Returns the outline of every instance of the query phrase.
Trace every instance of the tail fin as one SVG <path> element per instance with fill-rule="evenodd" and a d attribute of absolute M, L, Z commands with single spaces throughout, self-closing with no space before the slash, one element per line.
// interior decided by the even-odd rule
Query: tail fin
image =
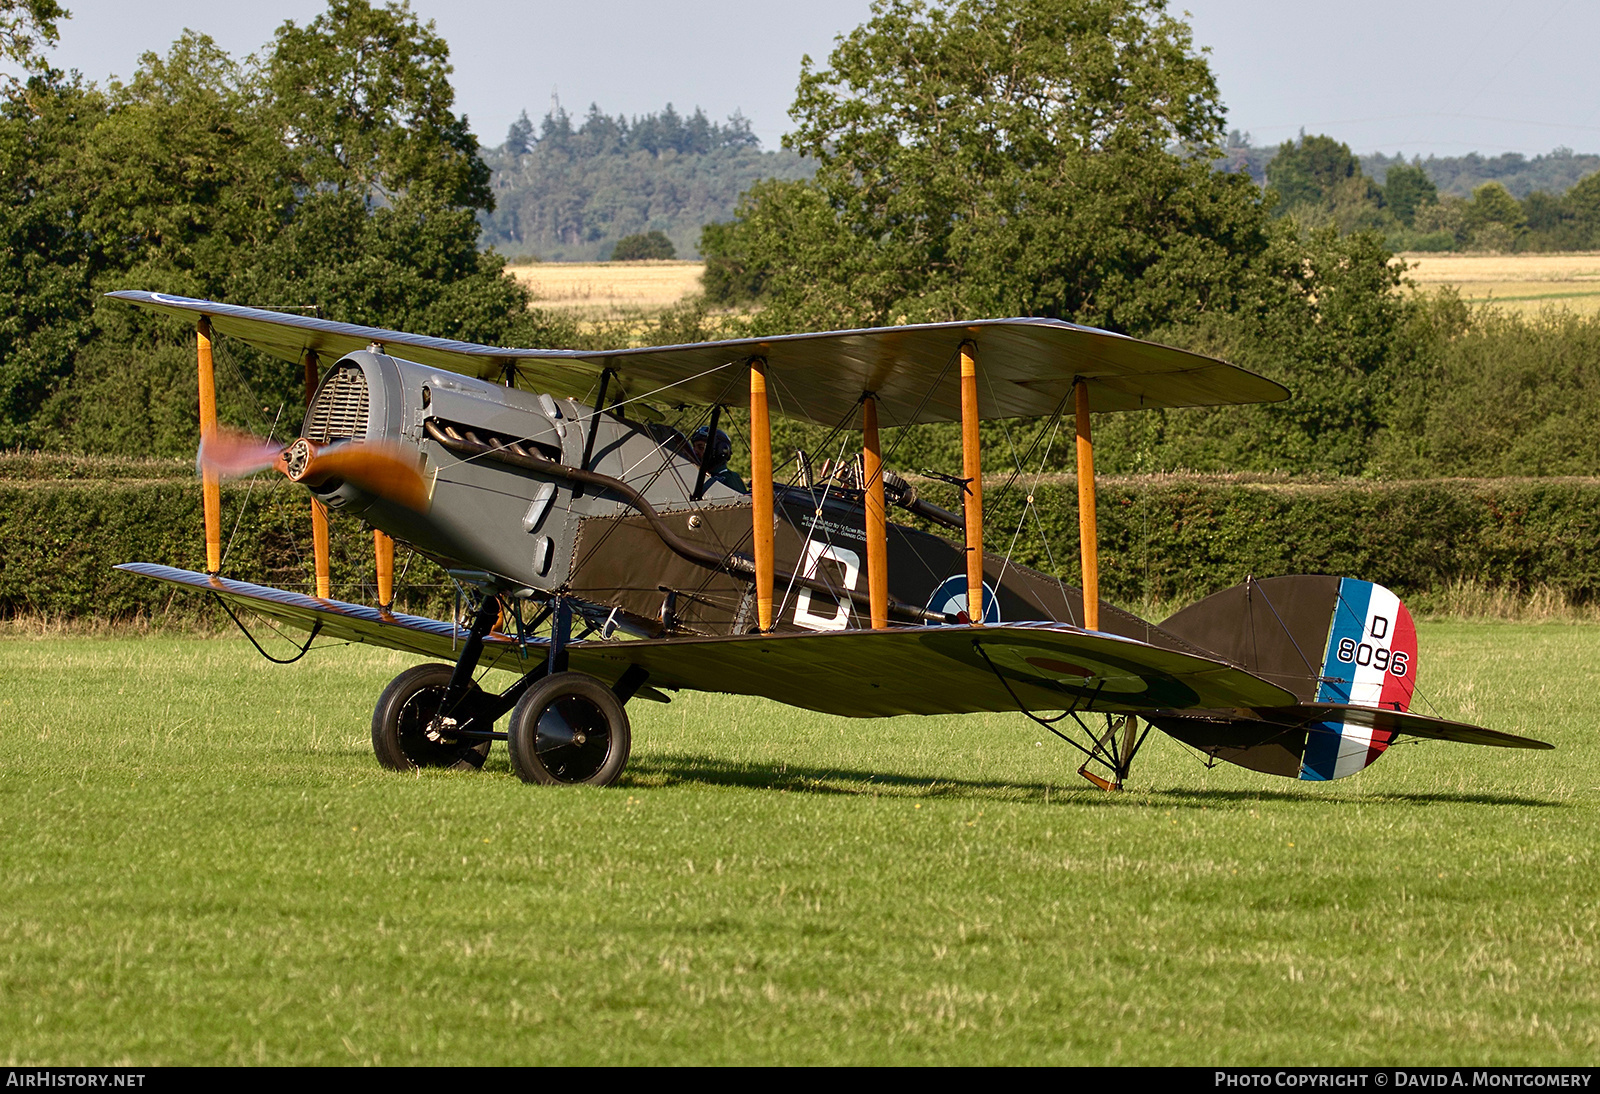
<path fill-rule="evenodd" d="M 1161 627 L 1293 692 L 1302 704 L 1334 704 L 1403 712 L 1409 710 L 1418 671 L 1416 629 L 1409 612 L 1394 593 L 1377 584 L 1350 578 L 1300 575 L 1248 582 L 1209 597 L 1162 622 Z M 1316 781 L 1341 778 L 1364 769 L 1380 757 L 1395 737 L 1395 731 L 1371 724 L 1371 718 L 1305 720 L 1303 716 L 1253 724 L 1254 730 L 1238 722 L 1175 720 L 1161 728 L 1212 755 L 1254 769 Z"/>
<path fill-rule="evenodd" d="M 1417 646 L 1415 625 L 1398 596 L 1380 585 L 1355 579 L 1316 575 L 1298 575 L 1260 580 L 1252 579 L 1193 604 L 1160 623 L 1161 628 L 1294 693 L 1302 703 L 1337 703 L 1407 711 L 1416 680 Z"/>

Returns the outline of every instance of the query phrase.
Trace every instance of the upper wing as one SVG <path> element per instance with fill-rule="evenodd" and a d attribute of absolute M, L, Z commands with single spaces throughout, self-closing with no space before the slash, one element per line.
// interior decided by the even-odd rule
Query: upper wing
<path fill-rule="evenodd" d="M 651 686 L 762 696 L 801 708 L 849 716 L 1076 709 L 1114 712 L 1165 709 L 1285 706 L 1296 701 L 1291 693 L 1227 664 L 1101 633 L 1042 623 L 649 640 L 573 642 L 569 648 L 570 667 L 612 681 L 633 664 L 649 671 Z M 454 657 L 466 632 L 448 623 L 310 596 L 153 564 L 129 563 L 119 569 L 209 592 L 300 629 L 316 627 L 329 636 L 446 659 Z M 485 642 L 484 663 L 513 670 L 531 668 L 548 648 L 548 641 L 491 634 Z"/>
<path fill-rule="evenodd" d="M 961 342 L 971 340 L 978 346 L 980 415 L 984 418 L 1044 416 L 1057 411 L 1079 377 L 1087 382 L 1092 412 L 1280 401 L 1290 394 L 1282 385 L 1213 358 L 1055 319 L 1019 318 L 800 334 L 663 347 L 593 351 L 500 348 L 143 291 L 119 291 L 108 296 L 161 314 L 209 318 L 214 330 L 295 362 L 309 350 L 336 357 L 377 343 L 414 362 L 495 380 L 514 374 L 521 387 L 579 399 L 591 390 L 602 369 L 611 369 L 623 392 L 632 397 L 670 388 L 672 401 L 706 404 L 739 402 L 745 395 L 745 376 L 737 367 L 754 355 L 766 358 L 776 414 L 832 426 L 853 413 L 863 392 L 875 392 L 884 423 L 895 426 L 960 419 L 959 369 L 952 364 Z"/>

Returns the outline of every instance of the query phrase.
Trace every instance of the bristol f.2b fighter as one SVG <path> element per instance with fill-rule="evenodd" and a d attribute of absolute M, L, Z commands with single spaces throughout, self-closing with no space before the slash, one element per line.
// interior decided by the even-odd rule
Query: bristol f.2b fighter
<path fill-rule="evenodd" d="M 1152 726 L 1212 758 L 1291 778 L 1328 781 L 1362 771 L 1402 736 L 1521 748 L 1551 747 L 1526 738 L 1410 712 L 1418 669 L 1416 632 L 1405 606 L 1384 587 L 1345 576 L 1250 578 L 1154 624 L 1099 600 L 1091 414 L 1285 399 L 1281 385 L 1215 359 L 1055 320 L 1016 319 L 918 325 L 598 352 L 498 348 L 132 290 L 114 298 L 197 324 L 209 573 L 131 562 L 121 569 L 194 589 L 317 636 L 375 644 L 436 659 L 402 672 L 378 698 L 371 733 L 378 760 L 390 769 L 481 766 L 494 740 L 506 740 L 514 770 L 527 782 L 609 784 L 621 775 L 632 743 L 627 703 L 683 689 L 755 695 L 806 709 L 851 717 L 1020 711 L 1084 753 L 1081 774 L 1103 788 L 1120 787 Z M 1082 590 L 985 549 L 979 422 L 1067 415 L 1076 423 Z M 269 588 L 220 576 L 218 480 L 272 468 L 310 490 L 318 552 L 318 595 Z M 212 338 L 226 335 L 307 367 L 309 404 L 299 438 L 284 447 L 219 429 L 209 400 Z M 880 427 L 961 423 L 960 512 L 939 508 L 885 466 Z M 330 600 L 327 586 L 326 510 L 355 515 L 373 527 L 378 548 L 379 607 Z M 394 540 L 442 564 L 468 596 L 468 611 L 447 622 L 391 611 Z M 771 417 L 778 414 L 861 436 L 860 459 L 831 461 L 820 475 L 802 455 L 774 476 Z M 750 484 L 724 471 L 720 414 L 748 405 Z M 707 419 L 692 443 L 651 408 L 693 407 Z M 488 667 L 514 670 L 516 680 L 498 694 L 481 688 Z M 889 519 L 896 509 L 918 517 L 917 525 Z"/>

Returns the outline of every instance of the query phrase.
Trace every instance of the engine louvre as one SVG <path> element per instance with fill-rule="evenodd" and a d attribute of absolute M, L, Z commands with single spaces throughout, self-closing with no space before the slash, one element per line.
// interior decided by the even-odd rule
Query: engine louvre
<path fill-rule="evenodd" d="M 366 438 L 369 418 L 369 394 L 367 381 L 363 369 L 352 360 L 340 363 L 326 378 L 308 412 L 302 435 L 311 441 L 326 444 L 337 440 Z"/>

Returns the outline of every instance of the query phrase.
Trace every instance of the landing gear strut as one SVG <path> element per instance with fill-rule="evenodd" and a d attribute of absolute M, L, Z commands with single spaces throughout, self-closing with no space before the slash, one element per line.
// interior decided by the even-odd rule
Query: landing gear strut
<path fill-rule="evenodd" d="M 649 677 L 643 669 L 631 666 L 613 686 L 567 667 L 573 613 L 570 605 L 560 597 L 551 606 L 552 633 L 547 657 L 498 696 L 481 691 L 473 679 L 488 634 L 501 614 L 497 596 L 485 596 L 477 607 L 456 665 L 422 664 L 398 675 L 383 693 L 373 714 L 372 741 L 380 765 L 398 771 L 437 766 L 467 771 L 481 767 L 494 740 L 507 740 L 514 770 L 526 783 L 608 785 L 619 778 L 631 750 L 630 724 L 623 706 Z M 509 732 L 495 732 L 493 723 L 510 711 Z"/>

